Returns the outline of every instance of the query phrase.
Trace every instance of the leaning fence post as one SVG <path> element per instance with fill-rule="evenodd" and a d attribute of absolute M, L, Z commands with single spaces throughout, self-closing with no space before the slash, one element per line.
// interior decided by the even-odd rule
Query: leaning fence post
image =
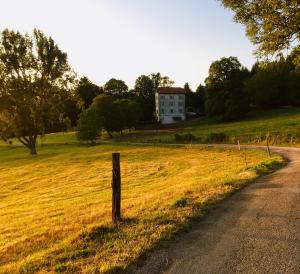
<path fill-rule="evenodd" d="M 112 219 L 113 223 L 114 223 L 118 222 L 121 218 L 121 183 L 120 162 L 120 153 L 112 153 Z"/>
<path fill-rule="evenodd" d="M 238 139 L 238 146 L 239 152 L 241 150 L 240 141 Z"/>

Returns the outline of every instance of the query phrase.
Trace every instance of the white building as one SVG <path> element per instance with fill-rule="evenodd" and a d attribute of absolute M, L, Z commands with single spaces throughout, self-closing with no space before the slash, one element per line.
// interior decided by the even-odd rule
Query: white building
<path fill-rule="evenodd" d="M 175 122 L 184 120 L 186 119 L 185 102 L 185 90 L 182 88 L 166 87 L 164 88 L 158 88 L 158 89 L 155 95 L 156 107 L 156 114 L 157 120 L 163 124 L 175 123 Z"/>

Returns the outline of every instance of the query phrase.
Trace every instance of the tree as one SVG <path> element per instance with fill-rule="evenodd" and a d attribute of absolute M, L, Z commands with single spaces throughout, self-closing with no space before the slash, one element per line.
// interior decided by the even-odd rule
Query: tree
<path fill-rule="evenodd" d="M 121 132 L 125 129 L 134 127 L 139 119 L 139 108 L 136 102 L 128 99 L 116 99 L 109 95 L 105 94 L 96 97 L 93 103 L 90 108 L 96 109 L 97 116 L 101 123 L 101 124 L 111 138 L 113 132 Z"/>
<path fill-rule="evenodd" d="M 155 86 L 154 82 L 150 77 L 145 75 L 142 75 L 136 79 L 134 89 L 137 96 L 142 97 L 146 99 L 151 99 L 154 97 L 155 93 Z"/>
<path fill-rule="evenodd" d="M 161 76 L 161 74 L 159 73 L 152 73 L 149 77 L 153 82 L 155 90 L 160 87 L 171 87 L 174 83 L 174 81 L 170 80 L 171 79 L 167 76 Z"/>
<path fill-rule="evenodd" d="M 76 95 L 82 100 L 85 110 L 86 109 L 92 104 L 93 100 L 96 96 L 100 95 L 101 91 L 101 88 L 95 84 L 90 81 L 87 77 L 82 77 L 79 81 L 77 87 L 75 91 Z"/>
<path fill-rule="evenodd" d="M 77 124 L 78 119 L 79 115 L 82 111 L 82 106 L 81 101 L 79 104 L 77 96 L 70 96 L 64 103 L 64 108 L 63 112 L 66 118 L 67 117 L 71 122 L 71 126 L 75 127 Z"/>
<path fill-rule="evenodd" d="M 36 154 L 36 140 L 38 135 L 44 134 L 48 126 L 57 122 L 63 109 L 64 102 L 70 93 L 74 78 L 74 74 L 69 67 L 67 59 L 67 54 L 60 50 L 51 37 L 47 37 L 40 31 L 35 29 L 32 36 L 19 34 L 21 33 L 5 29 L 1 34 L 0 39 L 0 115 L 1 131 L 11 132 L 21 143 L 29 149 L 31 154 Z"/>
<path fill-rule="evenodd" d="M 121 131 L 121 133 L 123 129 L 129 129 L 133 128 L 138 124 L 140 116 L 141 111 L 139 106 L 137 102 L 132 100 L 124 99 L 120 99 L 115 102 L 117 104 L 116 106 L 118 110 L 119 108 L 120 117 L 118 117 L 121 122 L 122 122 Z M 126 114 L 126 115 L 123 114 L 127 113 Z"/>
<path fill-rule="evenodd" d="M 261 63 L 257 66 L 256 71 L 252 77 L 246 82 L 246 86 L 248 93 L 251 97 L 252 102 L 255 107 L 259 109 L 266 109 L 280 107 L 288 104 L 294 101 L 293 95 L 294 89 L 298 91 L 297 83 L 290 79 L 296 80 L 300 78 L 293 78 L 298 74 L 291 74 L 292 68 L 291 64 L 287 62 L 285 58 L 282 58 L 277 61 L 269 62 L 265 63 Z M 293 89 L 292 85 L 296 85 Z"/>
<path fill-rule="evenodd" d="M 212 63 L 209 70 L 209 75 L 206 79 L 205 109 L 208 115 L 213 116 L 221 116 L 223 120 L 230 120 L 237 119 L 245 115 L 249 109 L 248 97 L 245 91 L 244 84 L 245 79 L 247 78 L 249 73 L 247 69 L 243 68 L 236 57 L 229 57 L 227 58 L 222 58 L 219 60 Z"/>
<path fill-rule="evenodd" d="M 185 87 L 186 92 L 186 108 L 192 110 L 190 111 L 195 112 L 199 114 L 202 113 L 204 113 L 204 103 L 205 87 L 200 84 L 197 88 L 196 91 L 197 92 L 187 91 L 191 89 L 189 87 Z"/>
<path fill-rule="evenodd" d="M 93 144 L 99 135 L 101 131 L 102 127 L 102 122 L 100 117 L 99 116 L 95 107 L 91 107 L 88 109 L 83 111 L 79 116 L 78 124 L 77 129 L 77 138 L 80 140 L 89 141 Z"/>
<path fill-rule="evenodd" d="M 150 121 L 153 119 L 153 115 L 155 107 L 155 87 L 154 82 L 149 76 L 141 75 L 141 76 L 137 78 L 136 82 L 134 87 L 135 93 L 138 97 L 137 101 L 141 107 L 141 120 L 144 121 Z"/>
<path fill-rule="evenodd" d="M 185 83 L 184 88 L 184 89 L 187 95 L 188 94 L 193 92 L 190 87 L 189 84 L 190 83 Z"/>
<path fill-rule="evenodd" d="M 110 95 L 118 97 L 122 97 L 124 95 L 128 92 L 128 87 L 124 81 L 115 79 L 116 78 L 111 78 L 104 86 L 104 92 L 105 92 Z"/>
<path fill-rule="evenodd" d="M 159 73 L 152 73 L 150 76 L 142 75 L 138 77 L 135 83 L 135 88 L 134 86 L 135 93 L 138 97 L 137 100 L 140 106 L 141 112 L 140 116 L 142 121 L 152 121 L 154 117 L 155 105 L 155 94 L 156 90 L 160 87 L 167 87 L 171 86 L 174 82 L 170 80 L 168 76 L 163 76 Z"/>
<path fill-rule="evenodd" d="M 296 0 L 285 1 L 279 0 L 251 0 L 247 1 L 233 0 L 221 0 L 221 1 L 225 7 L 230 9 L 235 13 L 234 17 L 235 21 L 244 24 L 246 27 L 246 32 L 251 41 L 257 46 L 258 53 L 265 55 L 279 53 L 291 46 L 299 46 L 300 32 L 299 17 L 300 19 L 300 2 Z"/>

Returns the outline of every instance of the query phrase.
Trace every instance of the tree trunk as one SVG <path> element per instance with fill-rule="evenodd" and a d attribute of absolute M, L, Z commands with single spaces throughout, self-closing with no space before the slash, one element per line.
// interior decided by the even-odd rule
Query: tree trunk
<path fill-rule="evenodd" d="M 37 154 L 36 147 L 36 143 L 37 135 L 33 136 L 25 137 L 27 136 L 19 137 L 18 139 L 23 145 L 29 149 L 31 155 L 35 155 Z"/>
<path fill-rule="evenodd" d="M 35 142 L 31 144 L 30 145 L 30 154 L 33 155 L 37 155 L 36 147 L 36 143 Z"/>

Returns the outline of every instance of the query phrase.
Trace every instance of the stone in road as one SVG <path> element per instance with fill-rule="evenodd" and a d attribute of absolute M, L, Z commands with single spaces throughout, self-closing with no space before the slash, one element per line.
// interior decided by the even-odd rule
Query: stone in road
<path fill-rule="evenodd" d="M 165 273 L 172 274 L 215 273 L 300 273 L 300 149 L 292 148 L 274 148 L 272 150 L 280 153 L 290 160 L 289 165 L 274 173 L 263 177 L 231 197 L 200 222 L 190 231 L 183 235 L 168 247 L 149 254 L 143 266 L 129 269 L 130 273 Z"/>

